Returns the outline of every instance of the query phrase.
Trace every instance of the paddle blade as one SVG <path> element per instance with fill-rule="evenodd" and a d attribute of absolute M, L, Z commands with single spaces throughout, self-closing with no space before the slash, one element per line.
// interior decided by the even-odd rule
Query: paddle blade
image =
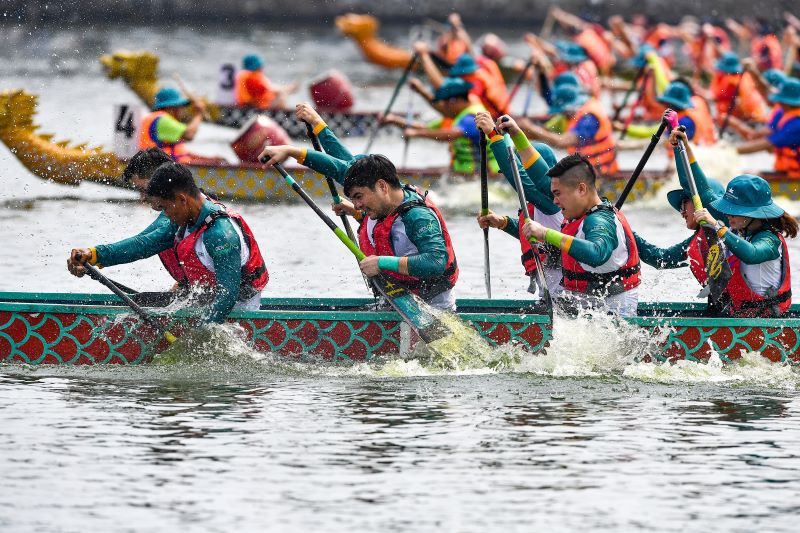
<path fill-rule="evenodd" d="M 427 344 L 448 336 L 452 333 L 449 327 L 438 317 L 434 313 L 431 307 L 429 306 L 413 293 L 382 275 L 378 275 L 370 279 L 379 292 L 383 295 L 390 304 L 417 333 Z"/>
<path fill-rule="evenodd" d="M 706 225 L 702 227 L 708 244 L 708 251 L 705 257 L 705 268 L 707 275 L 707 282 L 701 294 L 707 295 L 712 303 L 719 302 L 732 275 L 732 271 L 726 259 L 725 251 L 714 228 Z"/>

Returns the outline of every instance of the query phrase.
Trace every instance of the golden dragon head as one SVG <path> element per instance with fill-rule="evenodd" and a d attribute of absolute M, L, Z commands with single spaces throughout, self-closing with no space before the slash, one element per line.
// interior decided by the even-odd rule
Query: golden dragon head
<path fill-rule="evenodd" d="M 37 103 L 37 97 L 22 90 L 7 90 L 0 93 L 0 130 L 19 130 L 23 129 L 32 131 L 36 128 L 33 125 L 33 119 Z"/>
<path fill-rule="evenodd" d="M 156 55 L 146 51 L 136 52 L 122 50 L 101 56 L 100 61 L 107 76 L 111 79 L 120 78 L 136 92 L 148 105 L 152 104 L 158 85 L 158 79 L 157 74 L 159 59 Z"/>

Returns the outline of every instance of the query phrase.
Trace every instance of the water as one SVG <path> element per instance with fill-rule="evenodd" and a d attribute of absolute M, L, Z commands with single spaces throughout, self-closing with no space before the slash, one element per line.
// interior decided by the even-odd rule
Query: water
<path fill-rule="evenodd" d="M 793 530 L 800 485 L 798 376 L 793 368 L 771 364 L 752 353 L 736 366 L 685 364 L 661 367 L 635 362 L 646 340 L 605 321 L 571 322 L 556 319 L 556 338 L 548 355 L 535 358 L 500 352 L 485 355 L 510 361 L 498 371 L 490 365 L 453 372 L 415 360 L 387 360 L 368 365 L 304 365 L 252 354 L 231 339 L 196 358 L 170 365 L 133 368 L 0 368 L 0 529 L 7 531 L 305 530 L 356 531 L 660 530 Z M 276 83 L 290 82 L 335 64 L 354 80 L 358 107 L 378 109 L 387 101 L 395 75 L 364 64 L 353 45 L 324 29 L 234 31 L 205 27 L 201 32 L 148 28 L 38 31 L 8 27 L 0 40 L 1 88 L 22 88 L 41 95 L 37 122 L 60 139 L 111 145 L 112 104 L 136 101 L 121 83 L 104 80 L 95 57 L 120 48 L 157 50 L 164 80 L 178 71 L 196 92 L 214 95 L 217 66 L 255 49 L 264 52 Z M 0 147 L 0 218 L 7 252 L 0 257 L 0 291 L 103 292 L 94 281 L 71 277 L 63 267 L 70 248 L 123 239 L 147 225 L 155 215 L 128 193 L 87 185 L 72 188 L 45 183 L 28 174 L 5 147 Z M 267 296 L 364 296 L 366 291 L 351 256 L 305 206 L 235 205 L 255 230 L 271 272 Z M 483 297 L 483 244 L 474 221 L 479 199 L 477 185 L 461 185 L 438 196 L 446 211 L 460 266 L 459 297 Z M 684 240 L 687 232 L 663 198 L 625 207 L 634 229 L 662 246 Z M 497 231 L 491 233 L 494 296 L 526 298 L 516 241 Z M 686 270 L 657 272 L 644 266 L 641 300 L 693 300 L 698 289 Z M 163 290 L 171 283 L 156 259 L 106 270 L 117 280 L 141 290 Z M 204 125 L 197 139 L 198 151 L 229 156 L 234 131 Z M 448 157 L 440 145 L 414 140 L 409 160 L 418 165 L 443 164 Z M 505 187 L 496 187 L 490 199 L 497 212 L 514 214 L 514 200 Z M 403 149 L 389 137 L 380 137 L 376 147 L 397 160 Z M 769 157 L 744 157 L 747 168 L 767 168 Z M 797 241 L 790 241 L 793 268 L 800 267 Z M 633 168 L 638 154 L 625 154 L 622 167 Z M 659 150 L 651 167 L 667 164 Z M 357 152 L 367 140 L 362 138 L 351 143 Z M 402 42 L 402 31 L 386 31 Z M 798 207 L 781 201 L 794 214 Z"/>

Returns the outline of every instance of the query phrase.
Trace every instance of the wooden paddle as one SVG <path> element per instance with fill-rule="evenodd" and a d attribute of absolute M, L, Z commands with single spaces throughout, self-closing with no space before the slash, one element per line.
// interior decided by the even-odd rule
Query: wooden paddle
<path fill-rule="evenodd" d="M 724 118 L 718 133 L 718 136 L 720 140 L 722 139 L 730 121 L 730 118 L 735 108 L 736 102 L 738 97 L 740 86 L 744 77 L 745 73 L 743 71 L 739 78 L 735 87 L 734 93 L 726 111 L 726 114 Z"/>
<path fill-rule="evenodd" d="M 536 239 L 532 237 L 528 239 L 531 245 L 536 266 L 536 274 L 542 296 L 541 298 L 545 304 L 545 312 L 552 321 L 553 315 L 553 304 L 552 299 L 544 274 L 544 269 L 538 251 L 538 245 Z M 508 160 L 511 167 L 514 181 L 521 209 L 525 217 L 524 222 L 530 221 L 525 193 L 522 184 L 512 142 L 510 135 L 506 133 L 504 136 L 506 143 Z"/>
<path fill-rule="evenodd" d="M 163 334 L 164 338 L 171 344 L 175 342 L 177 338 L 134 301 L 114 283 L 100 273 L 98 269 L 87 262 L 82 264 L 91 278 L 99 282 L 108 288 L 148 324 Z"/>
<path fill-rule="evenodd" d="M 633 121 L 636 109 L 642 104 L 647 86 L 647 84 L 651 74 L 651 70 L 646 70 L 643 75 L 641 80 L 641 84 L 636 102 L 634 104 L 631 108 L 628 117 L 625 122 L 619 141 L 624 140 L 627 135 L 628 128 Z"/>
<path fill-rule="evenodd" d="M 719 240 L 716 229 L 701 220 L 700 225 L 704 232 L 708 248 L 704 263 L 707 278 L 706 282 L 698 297 L 708 296 L 711 303 L 717 303 L 724 292 L 728 282 L 733 275 L 724 250 Z M 690 189 L 691 197 L 695 210 L 703 209 L 702 201 L 699 196 L 684 142 L 678 139 L 678 149 L 681 163 L 684 169 Z M 685 126 L 679 126 L 679 131 L 685 131 Z"/>
<path fill-rule="evenodd" d="M 641 66 L 633 80 L 629 88 L 626 92 L 623 99 L 621 104 L 616 108 L 615 113 L 612 119 L 612 123 L 618 121 L 622 111 L 627 105 L 628 100 L 638 84 L 639 81 L 643 75 L 648 65 L 646 61 L 642 66 Z"/>
<path fill-rule="evenodd" d="M 385 297 L 387 301 L 411 328 L 428 344 L 453 333 L 446 324 L 429 310 L 425 304 L 414 294 L 380 274 L 369 278 L 374 287 Z M 286 171 L 281 164 L 277 163 L 273 166 L 281 175 L 289 186 L 301 197 L 334 233 L 345 246 L 351 251 L 358 261 L 362 261 L 366 256 L 359 248 L 314 201 Z"/>
<path fill-rule="evenodd" d="M 488 203 L 488 176 L 487 153 L 487 142 L 484 134 L 480 131 L 480 176 L 481 198 L 481 205 L 480 216 L 486 216 L 489 214 Z M 491 288 L 491 275 L 489 245 L 489 227 L 483 229 L 484 239 L 484 276 L 487 298 L 492 299 Z"/>
<path fill-rule="evenodd" d="M 651 155 L 668 125 L 666 119 L 662 118 L 661 124 L 656 132 L 652 137 L 642 157 L 638 163 L 615 204 L 615 208 L 619 210 L 622 206 Z"/>
<path fill-rule="evenodd" d="M 174 78 L 178 84 L 181 90 L 192 102 L 196 102 L 201 100 L 193 93 L 189 90 L 181 76 L 175 72 Z M 209 109 L 203 109 L 202 113 L 203 119 L 207 121 L 213 120 L 208 110 Z"/>
<path fill-rule="evenodd" d="M 408 64 L 404 70 L 394 89 L 393 93 L 381 117 L 386 117 L 390 112 L 401 89 L 408 77 L 410 73 L 414 68 L 418 60 L 418 55 L 414 52 Z M 373 128 L 370 134 L 364 153 L 369 153 L 373 144 L 377 134 L 382 125 L 379 120 Z"/>

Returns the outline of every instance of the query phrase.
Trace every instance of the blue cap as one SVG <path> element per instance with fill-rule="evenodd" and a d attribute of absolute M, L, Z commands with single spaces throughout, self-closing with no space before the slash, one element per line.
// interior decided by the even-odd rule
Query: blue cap
<path fill-rule="evenodd" d="M 570 85 L 582 88 L 582 85 L 579 78 L 574 72 L 570 71 L 565 71 L 560 74 L 553 79 L 553 87 L 556 88 L 563 85 Z"/>
<path fill-rule="evenodd" d="M 769 69 L 763 73 L 763 75 L 768 84 L 778 89 L 780 89 L 785 82 L 789 79 L 789 76 L 781 70 L 777 69 Z"/>
<path fill-rule="evenodd" d="M 769 101 L 784 104 L 791 106 L 800 107 L 800 80 L 790 76 L 781 86 L 778 93 L 775 93 L 769 96 Z"/>
<path fill-rule="evenodd" d="M 435 102 L 457 97 L 462 97 L 466 98 L 473 86 L 473 84 L 460 78 L 455 78 L 449 77 L 444 79 L 444 83 L 435 91 L 433 101 Z"/>
<path fill-rule="evenodd" d="M 244 57 L 243 62 L 243 69 L 250 71 L 256 71 L 262 68 L 263 64 L 263 59 L 257 54 L 249 54 Z"/>
<path fill-rule="evenodd" d="M 637 55 L 633 57 L 630 61 L 631 65 L 638 67 L 643 67 L 647 62 L 647 55 L 651 53 L 657 53 L 657 50 L 652 46 L 648 44 L 642 44 L 639 48 Z"/>
<path fill-rule="evenodd" d="M 475 59 L 469 53 L 464 53 L 458 57 L 457 62 L 449 69 L 449 76 L 456 77 L 471 74 L 478 70 L 479 66 Z"/>
<path fill-rule="evenodd" d="M 736 176 L 729 184 L 724 196 L 712 202 L 711 206 L 719 211 L 728 215 L 743 216 L 760 219 L 770 219 L 782 216 L 785 211 L 773 202 L 769 183 L 763 177 L 747 174 Z"/>
<path fill-rule="evenodd" d="M 725 52 L 714 65 L 716 69 L 729 74 L 738 74 L 743 72 L 741 63 L 737 54 L 733 52 Z"/>
<path fill-rule="evenodd" d="M 680 212 L 684 201 L 691 199 L 689 192 L 683 189 L 678 189 L 667 192 L 667 198 L 668 202 L 675 210 Z M 718 198 L 723 196 L 725 192 L 725 188 L 719 181 L 712 179 L 708 179 L 708 186 L 712 189 L 714 196 Z"/>
<path fill-rule="evenodd" d="M 182 96 L 180 92 L 176 89 L 171 87 L 166 87 L 161 89 L 156 93 L 154 103 L 152 107 L 154 110 L 158 110 L 171 107 L 179 107 L 187 105 L 191 102 L 189 99 Z"/>
<path fill-rule="evenodd" d="M 679 110 L 689 109 L 695 107 L 695 106 L 691 99 L 692 95 L 691 89 L 684 83 L 673 81 L 666 88 L 662 94 L 657 97 L 658 102 L 666 104 Z"/>
<path fill-rule="evenodd" d="M 580 63 L 589 59 L 585 49 L 580 45 L 572 42 L 564 41 L 559 41 L 555 44 L 560 59 L 567 63 L 574 64 Z"/>
<path fill-rule="evenodd" d="M 549 110 L 550 114 L 560 113 L 567 111 L 575 110 L 586 102 L 590 98 L 580 88 L 569 85 L 562 85 L 553 91 L 551 103 Z"/>

